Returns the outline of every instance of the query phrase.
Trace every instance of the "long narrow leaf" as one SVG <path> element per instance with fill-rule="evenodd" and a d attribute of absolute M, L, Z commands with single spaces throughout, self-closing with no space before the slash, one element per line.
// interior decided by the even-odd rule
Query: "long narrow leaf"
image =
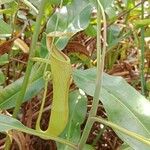
<path fill-rule="evenodd" d="M 22 85 L 23 79 L 23 77 L 10 84 L 11 85 L 9 85 L 5 88 L 0 91 L 0 109 L 8 109 L 14 107 L 20 91 Z M 42 74 L 43 74 L 43 68 L 37 69 L 38 67 L 37 63 L 34 67 L 32 71 L 32 75 L 29 82 L 28 88 L 25 95 L 24 100 L 25 101 L 29 100 L 30 99 L 38 93 L 44 86 L 44 82 Z"/>
<path fill-rule="evenodd" d="M 147 100 L 121 77 L 115 77 L 105 74 L 103 78 L 102 93 L 101 91 L 100 100 L 101 100 L 108 115 L 109 120 L 115 123 L 120 126 L 149 138 L 150 138 L 150 102 Z M 74 73 L 74 79 L 77 86 L 83 90 L 89 95 L 93 96 L 94 92 L 95 85 L 96 71 L 95 69 L 89 69 L 85 71 L 77 70 Z M 122 140 L 123 140 L 127 143 L 133 148 L 137 150 L 149 150 L 150 148 L 150 147 L 130 137 L 119 132 L 116 132 Z"/>
<path fill-rule="evenodd" d="M 71 143 L 64 139 L 62 139 L 58 137 L 54 137 L 46 134 L 42 132 L 37 131 L 33 129 L 29 128 L 25 126 L 19 121 L 16 119 L 12 118 L 12 117 L 1 114 L 0 117 L 0 132 L 5 132 L 13 129 L 16 130 L 27 133 L 33 135 L 41 137 L 41 138 L 54 140 L 61 143 L 69 145 L 75 149 L 75 146 Z"/>

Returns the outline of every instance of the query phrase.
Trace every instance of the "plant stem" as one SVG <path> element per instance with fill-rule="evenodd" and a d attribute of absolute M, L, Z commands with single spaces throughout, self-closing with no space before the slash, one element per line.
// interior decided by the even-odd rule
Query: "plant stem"
<path fill-rule="evenodd" d="M 144 45 L 145 47 L 144 42 L 144 26 L 142 26 L 141 29 L 141 59 L 140 70 L 141 74 L 140 72 L 141 84 L 141 92 L 144 96 L 145 94 L 145 90 L 146 86 L 145 85 L 144 70 L 144 52 L 145 50 Z M 141 19 L 144 19 L 144 4 L 143 0 L 142 0 L 141 9 Z"/>
<path fill-rule="evenodd" d="M 37 17 L 37 19 L 34 33 L 33 34 L 32 41 L 30 49 L 29 60 L 28 62 L 26 71 L 22 86 L 20 93 L 16 102 L 16 104 L 15 108 L 13 112 L 13 118 L 16 118 L 19 111 L 21 105 L 23 101 L 24 97 L 27 87 L 28 83 L 32 68 L 33 64 L 32 60 L 31 59 L 34 55 L 35 50 L 36 46 L 36 43 L 38 39 L 38 35 L 40 31 L 40 27 L 43 15 L 44 10 L 46 3 L 47 0 L 42 0 L 41 3 L 39 13 Z M 6 137 L 5 150 L 9 150 L 11 145 L 11 140 L 10 142 L 9 136 Z"/>
<path fill-rule="evenodd" d="M 16 102 L 16 106 L 13 113 L 13 117 L 16 118 L 18 113 L 24 97 L 27 87 L 28 83 L 32 68 L 33 64 L 33 61 L 31 59 L 34 55 L 35 50 L 36 48 L 36 44 L 38 39 L 38 35 L 40 31 L 40 28 L 43 15 L 44 10 L 46 3 L 47 0 L 42 0 L 41 3 L 41 4 L 39 12 L 39 16 L 38 14 L 37 19 L 34 33 L 33 34 L 32 41 L 30 49 L 29 60 L 28 62 L 26 71 L 25 76 L 23 82 L 22 88 L 19 95 L 17 100 Z"/>
<path fill-rule="evenodd" d="M 87 122 L 84 129 L 83 133 L 79 142 L 78 149 L 81 150 L 82 150 L 85 144 L 91 129 L 93 124 L 94 123 L 90 121 L 90 118 L 96 116 L 99 100 L 100 93 L 101 91 L 102 81 L 104 65 L 104 62 L 106 50 L 106 20 L 104 11 L 102 6 L 99 0 L 97 0 L 98 5 L 97 12 L 97 72 L 96 83 L 94 96 L 92 105 Z M 104 40 L 103 47 L 103 52 L 101 52 L 101 13 L 102 13 L 104 24 L 104 37 L 103 35 Z"/>
<path fill-rule="evenodd" d="M 104 119 L 100 117 L 91 117 L 91 119 L 94 123 L 95 121 L 98 122 L 103 123 L 103 124 L 108 126 L 121 132 L 124 134 L 125 134 L 131 137 L 140 141 L 145 144 L 149 145 L 150 147 L 150 140 L 149 139 L 142 136 L 126 129 L 122 127 L 118 126 L 118 125 Z"/>

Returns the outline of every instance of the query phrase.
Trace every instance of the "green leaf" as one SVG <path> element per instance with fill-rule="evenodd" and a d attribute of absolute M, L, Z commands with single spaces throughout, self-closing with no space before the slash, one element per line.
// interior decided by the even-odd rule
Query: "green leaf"
<path fill-rule="evenodd" d="M 36 132 L 32 129 L 25 127 L 21 122 L 16 119 L 12 118 L 12 117 L 1 114 L 0 115 L 0 132 L 5 132 L 10 130 L 13 129 L 24 132 L 34 135 L 34 132 Z"/>
<path fill-rule="evenodd" d="M 133 0 L 127 0 L 126 4 L 127 2 L 127 8 L 128 10 L 133 8 L 135 5 L 135 1 Z"/>
<path fill-rule="evenodd" d="M 0 70 L 0 85 L 4 83 L 5 81 L 5 77 L 4 73 Z"/>
<path fill-rule="evenodd" d="M 89 36 L 95 37 L 96 35 L 96 25 L 93 25 L 91 24 L 86 28 L 85 33 Z"/>
<path fill-rule="evenodd" d="M 142 135 L 150 139 L 150 102 L 146 99 L 122 78 L 120 77 L 114 77 L 107 74 L 104 74 L 103 80 L 102 89 L 100 96 L 100 100 L 101 100 L 107 113 L 109 120 L 116 124 L 129 130 Z M 74 78 L 76 85 L 84 91 L 89 95 L 93 96 L 94 94 L 95 88 L 96 70 L 94 69 L 89 69 L 85 71 L 81 70 L 76 70 L 74 73 Z M 146 145 L 128 136 L 117 131 L 116 132 L 123 141 L 124 141 L 130 146 L 134 149 L 139 150 L 143 149 L 144 150 L 149 150 L 150 148 Z"/>
<path fill-rule="evenodd" d="M 137 19 L 139 20 L 135 20 L 134 23 L 137 28 L 145 26 L 143 27 L 145 27 L 150 25 L 150 19 Z"/>
<path fill-rule="evenodd" d="M 112 48 L 114 48 L 118 43 L 127 38 L 132 34 L 132 31 L 130 30 L 128 32 L 120 36 L 120 37 L 117 37 L 111 41 L 111 42 L 109 38 L 111 38 L 110 35 L 108 35 L 108 39 L 109 41 L 108 42 L 109 42 L 108 48 L 107 51 L 111 50 Z M 110 33 L 109 34 L 110 34 Z"/>
<path fill-rule="evenodd" d="M 23 0 L 24 4 L 28 6 L 31 10 L 30 13 L 35 16 L 36 14 L 37 16 L 38 12 L 41 2 L 41 0 Z M 51 13 L 53 10 L 51 5 L 50 0 L 47 0 L 46 3 L 46 5 L 44 11 L 43 18 L 43 22 L 45 20 L 45 16 L 47 20 L 47 18 Z"/>
<path fill-rule="evenodd" d="M 21 124 L 22 123 L 17 120 L 2 114 L 0 116 L 0 132 L 5 132 L 15 128 L 16 129 L 23 127 L 23 125 Z"/>
<path fill-rule="evenodd" d="M 48 7 L 52 5 L 56 5 L 60 4 L 60 1 L 62 0 L 48 0 L 47 3 L 46 7 Z M 34 5 L 36 8 L 40 9 L 39 8 L 41 1 L 42 0 L 29 0 L 30 4 L 31 2 L 33 6 Z M 65 1 L 66 3 L 71 0 L 64 0 L 63 0 L 63 4 L 64 2 Z"/>
<path fill-rule="evenodd" d="M 111 25 L 108 29 L 108 35 L 107 42 L 108 40 L 108 45 L 113 45 L 113 42 L 114 44 L 119 35 L 122 29 L 123 28 L 118 25 Z M 118 41 L 119 42 L 122 40 Z"/>
<path fill-rule="evenodd" d="M 12 3 L 8 3 L 6 8 L 4 9 L 0 9 L 0 14 L 8 14 L 6 15 L 10 14 L 8 15 L 12 14 L 16 13 L 16 12 L 18 9 L 18 3 L 14 1 L 10 2 Z"/>
<path fill-rule="evenodd" d="M 71 93 L 70 93 L 69 97 L 69 101 L 70 115 L 70 123 L 73 123 L 77 125 L 77 124 L 81 125 L 84 121 L 86 115 L 87 109 L 87 98 L 84 92 L 81 90 L 79 91 L 77 90 L 75 91 Z"/>
<path fill-rule="evenodd" d="M 0 34 L 11 34 L 12 30 L 10 25 L 5 22 L 1 19 L 0 20 Z"/>
<path fill-rule="evenodd" d="M 0 10 L 0 14 L 10 14 L 14 13 L 14 10 L 12 8 L 8 8 L 6 9 L 2 9 Z"/>
<path fill-rule="evenodd" d="M 9 85 L 5 88 L 0 91 L 0 109 L 8 109 L 14 107 L 20 91 L 22 85 L 23 79 L 24 78 L 21 78 L 17 80 L 16 81 Z M 38 70 L 39 65 L 36 64 L 33 69 L 32 71 L 32 75 L 30 79 L 26 93 L 24 99 L 24 101 L 26 101 L 30 99 L 38 93 L 44 86 L 44 81 L 42 76 L 43 72 L 43 68 L 41 66 Z"/>
<path fill-rule="evenodd" d="M 12 129 L 27 133 L 28 134 L 34 135 L 45 139 L 49 139 L 57 141 L 61 143 L 65 143 L 65 144 L 67 143 L 72 146 L 74 145 L 72 143 L 68 143 L 68 141 L 60 138 L 58 137 L 56 137 L 50 136 L 45 133 L 37 131 L 33 129 L 29 128 L 25 126 L 19 121 L 16 119 L 12 118 L 12 117 L 1 114 L 0 115 L 0 132 L 4 132 L 8 131 Z"/>
<path fill-rule="evenodd" d="M 60 5 L 61 4 L 61 0 L 50 0 L 50 4 L 53 5 Z M 65 5 L 73 0 L 63 0 L 63 5 Z"/>
<path fill-rule="evenodd" d="M 0 0 L 0 5 L 4 4 L 15 1 L 13 0 Z"/>
<path fill-rule="evenodd" d="M 80 127 L 81 125 L 84 121 L 86 116 L 87 108 L 87 98 L 85 94 L 82 90 L 75 90 L 69 94 L 69 121 L 66 128 L 61 137 L 65 138 L 74 143 L 78 143 L 81 135 L 81 131 Z M 57 142 L 57 148 L 60 150 L 72 150 L 71 148 L 65 145 L 59 144 Z"/>
<path fill-rule="evenodd" d="M 1 55 L 0 58 L 0 66 L 3 65 L 4 65 L 8 63 L 9 63 L 8 54 L 3 54 L 5 55 Z"/>
<path fill-rule="evenodd" d="M 38 57 L 45 58 L 48 53 L 46 43 L 46 36 L 44 35 L 41 41 L 41 46 L 38 52 Z"/>
<path fill-rule="evenodd" d="M 108 1 L 104 0 L 101 0 L 102 6 L 103 6 L 106 13 L 109 19 L 113 18 L 117 16 L 116 11 L 114 6 L 113 8 L 114 2 L 114 0 L 106 0 Z"/>
<path fill-rule="evenodd" d="M 41 0 L 29 0 L 29 2 L 31 2 L 36 8 L 37 6 L 38 10 L 41 2 Z"/>
<path fill-rule="evenodd" d="M 55 31 L 56 21 L 57 23 L 57 16 L 58 18 L 58 24 L 57 31 L 70 32 L 74 33 L 74 34 L 80 31 L 85 29 L 88 25 L 90 21 L 91 11 L 92 13 L 92 7 L 90 3 L 88 1 L 84 0 L 80 1 L 81 0 L 74 0 L 71 4 L 63 7 L 58 11 L 55 12 L 50 18 L 47 24 L 47 28 L 46 31 L 47 33 Z M 69 39 L 68 37 L 57 38 L 56 44 L 58 48 L 59 49 L 63 49 L 66 45 Z"/>
<path fill-rule="evenodd" d="M 123 143 L 119 149 L 122 150 L 135 150 L 133 149 L 125 143 L 124 144 Z"/>
<path fill-rule="evenodd" d="M 85 144 L 84 148 L 83 146 L 83 150 L 95 150 L 95 148 L 88 144 Z"/>
<path fill-rule="evenodd" d="M 116 13 L 115 7 L 113 6 L 114 4 L 114 0 L 100 0 L 100 2 L 102 5 L 106 14 L 107 14 L 108 18 L 111 19 L 117 16 Z M 96 8 L 97 6 L 97 1 L 90 0 L 91 3 L 95 5 Z"/>

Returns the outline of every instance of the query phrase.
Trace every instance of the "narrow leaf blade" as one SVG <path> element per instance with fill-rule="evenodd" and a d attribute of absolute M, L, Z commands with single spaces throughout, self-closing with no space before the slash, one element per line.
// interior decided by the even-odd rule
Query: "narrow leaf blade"
<path fill-rule="evenodd" d="M 100 96 L 100 100 L 101 100 L 107 113 L 109 120 L 115 123 L 120 126 L 149 138 L 150 138 L 150 102 L 147 100 L 124 80 L 120 77 L 115 77 L 105 74 L 104 75 L 103 80 L 102 91 Z M 85 71 L 77 70 L 74 73 L 74 79 L 77 86 L 83 90 L 89 95 L 93 96 L 94 94 L 95 87 L 96 69 L 89 69 Z M 119 132 L 115 132 L 120 136 L 120 138 L 130 145 L 133 148 L 139 150 L 143 149 L 145 150 L 149 150 L 149 146 L 146 145 L 130 137 Z"/>

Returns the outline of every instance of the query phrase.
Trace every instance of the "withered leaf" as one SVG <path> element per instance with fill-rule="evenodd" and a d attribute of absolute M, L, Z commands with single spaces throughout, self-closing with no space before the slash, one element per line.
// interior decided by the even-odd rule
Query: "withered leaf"
<path fill-rule="evenodd" d="M 0 45 L 0 56 L 4 54 L 9 52 L 11 49 L 13 45 L 14 41 L 16 38 L 13 38 L 5 42 Z"/>

